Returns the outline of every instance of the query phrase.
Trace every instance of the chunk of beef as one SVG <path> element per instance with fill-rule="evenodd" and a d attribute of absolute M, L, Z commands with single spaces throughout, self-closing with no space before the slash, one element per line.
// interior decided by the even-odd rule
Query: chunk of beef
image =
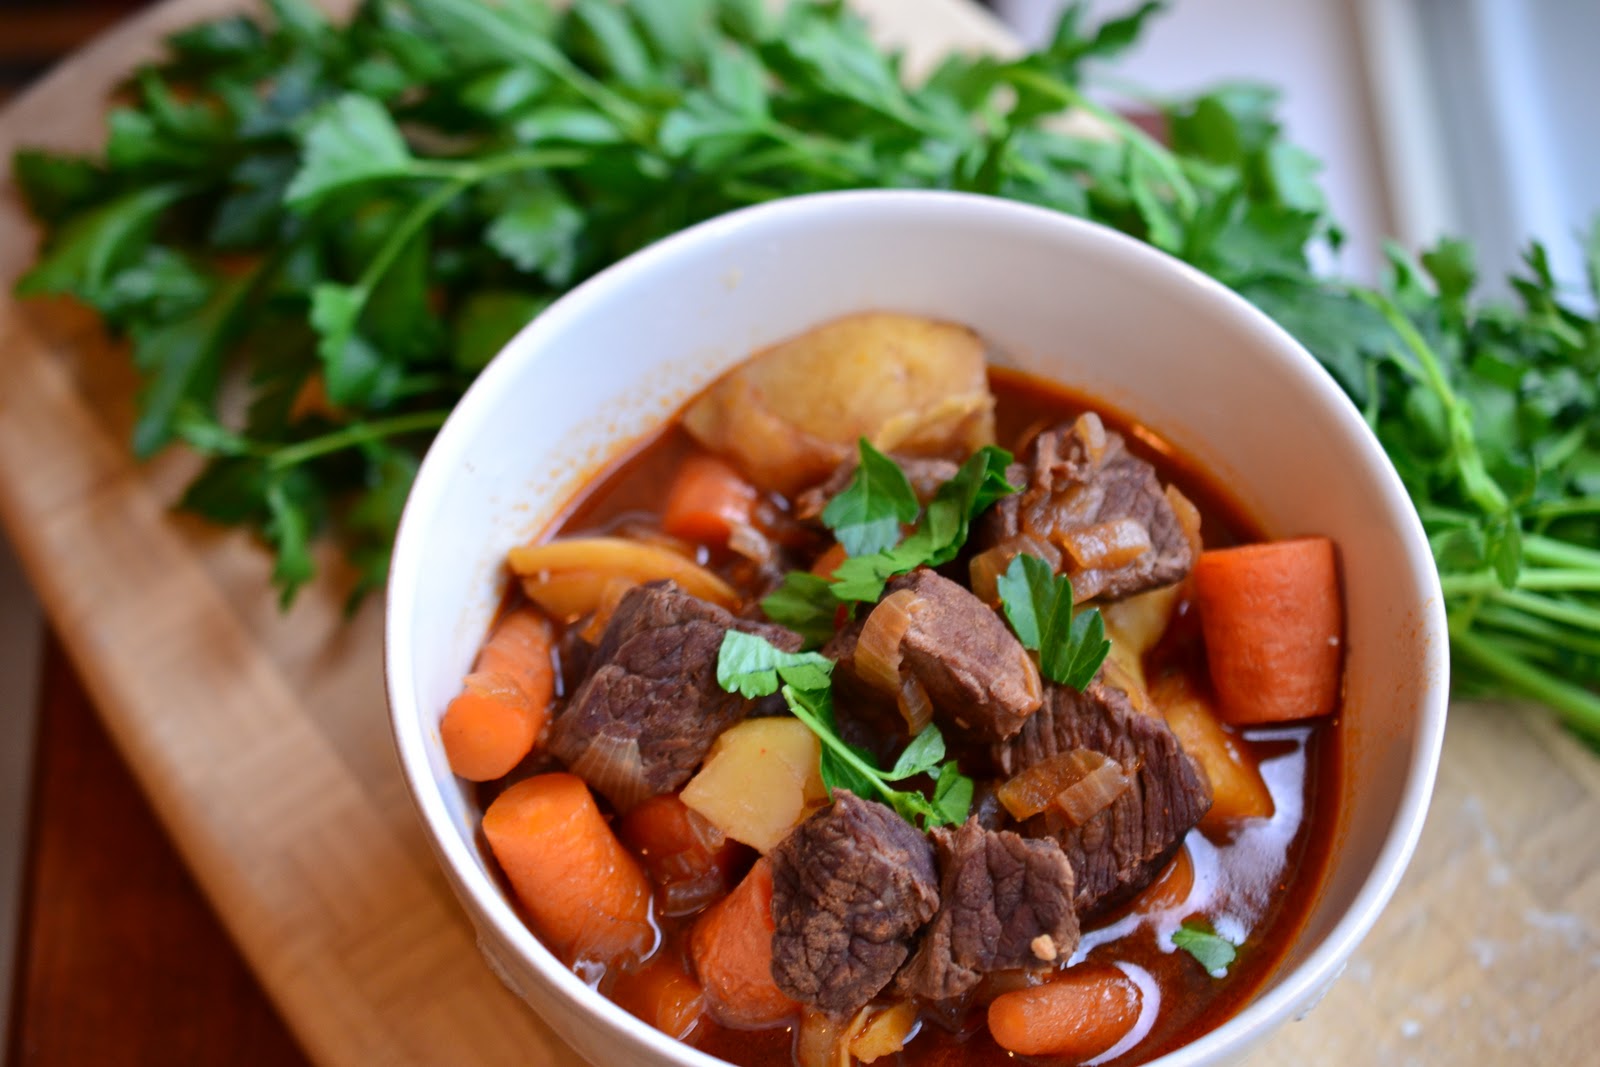
<path fill-rule="evenodd" d="M 1076 876 L 1078 917 L 1085 918 L 1125 900 L 1150 882 L 1176 851 L 1188 831 L 1209 810 L 1213 796 L 1207 779 L 1160 717 L 1134 711 L 1125 693 L 1099 677 L 1082 694 L 1065 686 L 1047 685 L 1044 705 L 996 755 L 1003 772 L 1013 774 L 1059 754 L 1082 748 L 1103 753 L 1136 772 L 1133 786 L 1081 826 L 1071 826 L 1053 810 L 1027 820 L 1023 831 L 1030 836 L 1054 836 L 1067 854 Z"/>
<path fill-rule="evenodd" d="M 1064 531 L 1086 531 L 1117 520 L 1132 520 L 1148 534 L 1149 548 L 1122 566 L 1080 569 L 1064 553 L 1050 561 L 1070 576 L 1077 601 L 1102 597 L 1117 599 L 1179 581 L 1187 575 L 1194 562 L 1194 550 L 1151 465 L 1130 453 L 1121 434 L 1105 431 L 1097 416 L 1088 414 L 1074 424 L 1065 424 L 1040 432 L 1024 451 L 1024 461 L 1008 469 L 1008 482 L 1025 486 L 1022 492 L 1003 498 L 980 520 L 973 542 L 981 549 L 1024 542 L 1026 550 L 1052 554 Z"/>
<path fill-rule="evenodd" d="M 884 805 L 838 789 L 831 804 L 805 821 L 772 851 L 774 936 L 772 973 L 778 987 L 789 997 L 834 1015 L 851 1015 L 860 1009 L 891 981 L 908 957 L 914 937 L 936 912 L 939 901 L 933 851 L 925 836 Z"/>
<path fill-rule="evenodd" d="M 959 464 L 950 460 L 934 457 L 912 456 L 889 453 L 891 457 L 906 476 L 919 501 L 925 505 L 932 500 L 939 487 L 959 472 Z M 855 451 L 836 468 L 826 480 L 801 493 L 794 500 L 794 515 L 801 520 L 818 518 L 829 502 L 846 488 L 859 466 L 859 451 Z"/>
<path fill-rule="evenodd" d="M 622 811 L 650 796 L 677 789 L 690 777 L 719 733 L 748 715 L 752 704 L 740 696 L 723 691 L 716 681 L 716 663 L 725 632 L 732 629 L 761 636 L 785 651 L 797 651 L 803 639 L 783 627 L 736 618 L 724 609 L 690 595 L 668 580 L 638 586 L 623 596 L 592 655 L 590 671 L 550 730 L 551 752 Z"/>
<path fill-rule="evenodd" d="M 907 590 L 913 598 L 911 621 L 901 641 L 901 675 L 919 683 L 931 702 L 936 718 L 962 735 L 980 742 L 1000 741 L 1013 736 L 1041 704 L 1041 679 L 1028 653 L 1000 617 L 965 587 L 925 568 L 893 579 L 886 588 L 890 595 Z"/>
<path fill-rule="evenodd" d="M 1074 877 L 1068 859 L 1055 841 L 984 829 L 973 819 L 956 830 L 936 829 L 932 834 L 941 873 L 939 910 L 909 964 L 896 979 L 903 991 L 934 1002 L 952 1001 L 970 992 L 990 971 L 1047 967 L 1070 955 L 1078 942 L 1079 928 L 1074 908 Z"/>

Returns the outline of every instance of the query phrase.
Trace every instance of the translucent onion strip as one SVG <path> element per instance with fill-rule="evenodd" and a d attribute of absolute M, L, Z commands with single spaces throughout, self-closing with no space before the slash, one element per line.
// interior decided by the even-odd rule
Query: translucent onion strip
<path fill-rule="evenodd" d="M 901 644 L 921 605 L 911 590 L 903 589 L 892 593 L 876 606 L 866 619 L 859 637 L 854 656 L 855 671 L 860 678 L 873 688 L 898 700 L 901 695 Z"/>
<path fill-rule="evenodd" d="M 1070 825 L 1081 826 L 1108 807 L 1132 786 L 1132 779 L 1118 762 L 1100 753 L 1087 753 L 1101 761 L 1075 782 L 1064 789 L 1054 799 Z"/>
<path fill-rule="evenodd" d="M 1116 799 L 1132 783 L 1119 763 L 1103 753 L 1080 748 L 1045 759 L 1014 776 L 999 787 L 997 797 L 1015 819 L 1026 820 L 1056 805 L 1074 826 L 1079 825 Z M 1087 789 L 1077 790 L 1079 784 L 1099 774 Z M 1071 796 L 1065 804 L 1060 799 L 1070 791 Z M 1101 772 L 1110 769 L 1111 777 L 1107 778 Z M 1091 806 L 1093 810 L 1087 816 L 1083 815 Z"/>
<path fill-rule="evenodd" d="M 1150 534 L 1145 525 L 1131 518 L 1123 517 L 1104 522 L 1058 532 L 1057 540 L 1067 552 L 1078 570 L 1113 569 L 1125 566 L 1137 559 L 1151 548 Z"/>

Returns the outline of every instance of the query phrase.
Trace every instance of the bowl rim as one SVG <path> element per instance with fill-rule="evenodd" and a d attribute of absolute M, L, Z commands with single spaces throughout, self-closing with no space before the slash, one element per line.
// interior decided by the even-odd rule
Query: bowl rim
<path fill-rule="evenodd" d="M 942 211 L 973 220 L 1036 227 L 1085 255 L 1120 258 L 1139 271 L 1168 275 L 1173 284 L 1196 288 L 1261 350 L 1271 352 L 1307 389 L 1337 398 L 1331 405 L 1363 454 L 1365 470 L 1401 521 L 1396 533 L 1417 588 L 1424 679 L 1405 785 L 1380 849 L 1348 907 L 1314 950 L 1239 1010 L 1198 1038 L 1149 1062 L 1152 1067 L 1187 1067 L 1228 1051 L 1242 1051 L 1295 1012 L 1305 1014 L 1331 985 L 1392 896 L 1417 846 L 1429 804 L 1442 748 L 1449 693 L 1448 641 L 1442 591 L 1422 524 L 1390 460 L 1352 402 L 1312 355 L 1282 327 L 1238 294 L 1195 268 L 1137 239 L 1100 224 L 1033 205 L 978 194 L 927 190 L 851 190 L 808 194 L 738 209 L 665 237 L 604 269 L 560 297 L 509 341 L 472 383 L 440 429 L 418 470 L 398 526 L 385 598 L 384 672 L 391 736 L 407 789 L 434 851 L 473 919 L 484 951 L 484 922 L 576 1010 L 586 1011 L 623 1037 L 685 1067 L 726 1067 L 726 1062 L 667 1036 L 594 990 L 558 960 L 529 929 L 459 835 L 429 766 L 417 697 L 409 682 L 414 650 L 410 635 L 420 555 L 416 548 L 427 510 L 497 396 L 545 346 L 545 340 L 604 304 L 611 290 L 632 279 L 670 268 L 673 262 L 708 245 L 803 216 L 865 210 L 877 218 Z"/>

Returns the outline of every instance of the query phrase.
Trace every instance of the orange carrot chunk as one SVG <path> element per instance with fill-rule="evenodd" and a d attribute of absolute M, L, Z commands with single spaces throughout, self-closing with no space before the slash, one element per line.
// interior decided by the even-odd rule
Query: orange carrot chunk
<path fill-rule="evenodd" d="M 641 860 L 648 874 L 661 892 L 663 914 L 670 916 L 694 913 L 727 892 L 742 848 L 704 817 L 683 803 L 676 794 L 663 794 L 643 800 L 619 820 L 616 832 Z"/>
<path fill-rule="evenodd" d="M 568 965 L 580 960 L 611 964 L 641 958 L 656 941 L 650 918 L 651 889 L 647 877 L 608 826 L 583 780 L 566 772 L 533 776 L 510 787 L 493 801 L 483 817 L 483 832 L 515 894 L 547 946 Z"/>
<path fill-rule="evenodd" d="M 695 969 L 705 990 L 707 1008 L 714 1019 L 729 1027 L 752 1029 L 774 1025 L 797 1014 L 800 1007 L 777 987 L 772 976 L 772 940 L 776 928 L 771 915 L 772 879 L 770 863 L 763 856 L 734 891 L 703 913 L 691 932 L 690 949 Z"/>
<path fill-rule="evenodd" d="M 659 956 L 639 971 L 619 974 L 614 989 L 614 998 L 624 1009 L 669 1036 L 681 1039 L 691 1031 L 704 1013 L 705 1004 L 703 992 L 699 984 L 687 971 L 682 961 L 675 957 L 667 958 Z"/>
<path fill-rule="evenodd" d="M 525 693 L 508 674 L 481 672 L 468 675 L 464 680 L 462 693 L 452 700 L 440 725 L 440 735 L 452 773 L 471 781 L 489 781 L 508 774 L 531 749 L 536 739 L 537 727 Z"/>
<path fill-rule="evenodd" d="M 988 1022 L 991 1035 L 1002 1048 L 1023 1055 L 1048 1055 L 1081 1059 L 1095 1057 L 1111 1048 L 1132 1030 L 1140 1015 L 1142 998 L 1138 987 L 1119 969 L 1079 964 L 1048 983 L 999 995 L 988 1007 Z"/>
<path fill-rule="evenodd" d="M 476 672 L 496 672 L 510 675 L 526 694 L 540 728 L 547 717 L 554 692 L 554 669 L 552 655 L 554 636 L 550 623 L 542 613 L 530 607 L 522 607 L 506 614 L 496 627 L 480 652 L 475 668 Z"/>
<path fill-rule="evenodd" d="M 1343 612 L 1333 543 L 1328 538 L 1315 537 L 1202 552 L 1193 573 L 1196 600 L 1212 679 L 1219 698 L 1219 717 L 1233 724 L 1269 723 L 1320 716 L 1335 710 L 1339 693 Z"/>
<path fill-rule="evenodd" d="M 463 691 L 449 705 L 439 728 L 448 761 L 455 775 L 474 781 L 489 781 L 509 773 L 533 748 L 549 719 L 554 692 L 554 669 L 551 654 L 553 635 L 549 622 L 534 609 L 524 608 L 509 613 L 498 624 L 479 653 L 475 669 L 463 680 Z"/>
<path fill-rule="evenodd" d="M 735 528 L 750 524 L 758 491 L 727 462 L 707 454 L 696 454 L 682 463 L 668 496 L 662 518 L 662 530 L 675 537 L 719 547 L 726 546 Z"/>

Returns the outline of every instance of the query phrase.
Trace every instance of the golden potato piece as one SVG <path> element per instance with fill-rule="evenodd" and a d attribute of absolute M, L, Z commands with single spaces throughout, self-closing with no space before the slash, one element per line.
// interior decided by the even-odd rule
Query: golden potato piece
<path fill-rule="evenodd" d="M 827 803 L 828 795 L 819 771 L 820 743 L 806 726 L 794 718 L 772 717 L 746 720 L 726 730 L 716 739 L 700 771 L 689 781 L 680 794 L 682 801 L 732 838 L 766 853 L 778 844 L 804 818 Z"/>
<path fill-rule="evenodd" d="M 976 334 L 960 325 L 894 313 L 861 313 L 829 322 L 760 352 L 714 384 L 685 414 L 684 425 L 704 446 L 733 460 L 757 486 L 789 494 L 820 481 L 853 451 L 857 439 L 865 435 L 880 450 L 960 459 L 993 439 L 993 397 L 988 390 L 982 345 Z"/>

